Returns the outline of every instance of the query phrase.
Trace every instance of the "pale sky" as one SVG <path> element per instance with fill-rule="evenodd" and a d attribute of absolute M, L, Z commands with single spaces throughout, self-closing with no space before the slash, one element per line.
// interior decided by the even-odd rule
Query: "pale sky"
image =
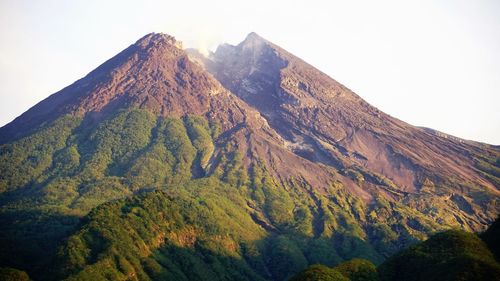
<path fill-rule="evenodd" d="M 149 32 L 165 32 L 184 42 L 185 46 L 213 50 L 222 42 L 237 44 L 249 33 L 254 31 L 315 66 L 354 91 L 363 98 L 386 113 L 414 125 L 430 127 L 459 137 L 500 145 L 500 0 L 489 0 L 341 1 L 279 1 L 263 0 L 241 1 L 234 0 L 216 1 L 128 1 L 0 0 L 0 126 L 4 125 L 38 102 L 80 78 Z"/>

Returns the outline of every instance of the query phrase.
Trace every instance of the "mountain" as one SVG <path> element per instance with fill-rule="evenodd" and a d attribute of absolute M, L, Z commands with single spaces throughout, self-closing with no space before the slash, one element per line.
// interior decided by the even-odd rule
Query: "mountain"
<path fill-rule="evenodd" d="M 71 85 L 43 100 L 0 130 L 0 266 L 26 270 L 34 280 L 123 280 L 127 279 L 148 280 L 285 280 L 310 264 L 321 263 L 331 266 L 352 258 L 364 258 L 378 264 L 391 254 L 437 231 L 454 227 L 476 231 L 484 229 L 499 214 L 500 149 L 494 146 L 448 137 L 427 129 L 418 128 L 391 117 L 371 106 L 347 88 L 281 48 L 253 33 L 237 46 L 223 45 L 208 57 L 182 47 L 173 37 L 163 34 L 149 34 Z"/>

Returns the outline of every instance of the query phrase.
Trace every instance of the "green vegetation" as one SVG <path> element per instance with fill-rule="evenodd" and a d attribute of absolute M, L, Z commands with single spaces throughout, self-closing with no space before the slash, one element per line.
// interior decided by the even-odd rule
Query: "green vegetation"
<path fill-rule="evenodd" d="M 44 127 L 37 132 L 14 143 L 0 146 L 0 192 L 10 191 L 18 189 L 34 181 L 40 182 L 44 180 L 44 173 L 51 165 L 55 152 L 65 147 L 66 141 L 74 128 L 79 124 L 80 120 L 75 117 L 63 117 L 49 126 Z"/>
<path fill-rule="evenodd" d="M 159 118 L 140 108 L 120 111 L 101 120 L 66 116 L 43 127 L 31 135 L 0 147 L 0 266 L 25 270 L 35 280 L 96 280 L 113 279 L 162 280 L 285 280 L 310 265 L 318 263 L 333 266 L 354 258 L 364 258 L 376 264 L 383 262 L 384 258 L 444 228 L 410 206 L 379 196 L 369 205 L 352 194 L 338 181 L 332 182 L 329 191 L 318 191 L 301 178 L 280 179 L 262 159 L 251 159 L 233 142 L 220 138 L 220 125 L 208 122 L 201 116 Z M 334 270 L 354 280 L 373 273 L 367 263 L 356 260 Z M 390 187 L 391 181 L 353 170 L 345 172 L 358 182 L 371 181 Z M 495 236 L 486 232 L 483 237 L 489 246 Z"/>
<path fill-rule="evenodd" d="M 27 273 L 23 271 L 12 268 L 5 267 L 1 267 L 0 270 L 0 280 L 5 281 L 29 281 L 30 279 Z"/>
<path fill-rule="evenodd" d="M 391 257 L 382 264 L 379 268 L 379 272 L 382 280 L 406 280 L 410 281 L 429 280 L 498 280 L 500 273 L 500 266 L 495 260 L 492 254 L 481 240 L 474 234 L 458 230 L 451 230 L 437 234 L 426 241 L 411 247 Z"/>
<path fill-rule="evenodd" d="M 367 260 L 355 259 L 341 263 L 332 268 L 321 265 L 314 265 L 294 276 L 291 280 L 340 280 L 363 281 L 412 281 L 445 280 L 453 281 L 460 280 L 465 281 L 500 280 L 500 264 L 494 258 L 491 250 L 495 250 L 499 236 L 492 237 L 498 227 L 499 219 L 497 220 L 481 237 L 487 241 L 496 242 L 488 244 L 490 248 L 485 245 L 477 235 L 459 230 L 450 230 L 436 234 L 424 242 L 419 243 L 390 257 L 377 268 L 374 264 Z M 330 279 L 338 278 L 339 273 L 346 279 Z"/>
<path fill-rule="evenodd" d="M 336 270 L 322 265 L 312 265 L 298 274 L 289 280 L 292 281 L 349 281 L 349 279 L 344 276 Z"/>
<path fill-rule="evenodd" d="M 189 116 L 185 118 L 186 127 L 190 138 L 192 140 L 193 146 L 197 149 L 198 153 L 198 158 L 199 164 L 201 168 L 206 169 L 209 163 L 209 160 L 213 153 L 215 148 L 212 139 L 208 122 L 203 118 L 196 116 Z"/>
<path fill-rule="evenodd" d="M 128 199 L 103 204 L 88 215 L 86 224 L 74 235 L 70 237 L 66 245 L 59 254 L 62 270 L 59 276 L 67 277 L 71 280 L 99 280 L 104 279 L 119 280 L 133 275 L 143 281 L 152 278 L 172 278 L 176 280 L 255 280 L 261 279 L 242 259 L 241 243 L 251 244 L 262 239 L 265 234 L 244 211 L 245 203 L 239 196 L 221 197 L 220 195 L 229 192 L 228 187 L 213 179 L 205 179 L 184 187 L 185 190 L 170 189 L 165 192 L 157 191 Z"/>
<path fill-rule="evenodd" d="M 334 268 L 336 270 L 346 277 L 352 281 L 375 281 L 379 280 L 377 269 L 375 265 L 368 260 L 360 259 L 353 259 L 346 262 L 341 263 Z"/>
<path fill-rule="evenodd" d="M 60 278 L 68 278 L 72 280 L 98 280 L 102 278 L 122 279 L 130 273 L 142 280 L 161 278 L 172 278 L 176 280 L 206 280 L 206 276 L 210 276 L 210 280 L 285 280 L 314 261 L 323 261 L 329 259 L 335 263 L 342 260 L 336 253 L 334 237 L 315 239 L 299 233 L 294 228 L 282 228 L 287 234 L 270 233 L 252 218 L 252 213 L 248 206 L 248 199 L 243 192 L 213 177 L 209 177 L 188 182 L 183 185 L 167 188 L 162 191 L 149 192 L 142 195 L 103 204 L 96 208 L 85 218 L 86 222 L 74 236 L 73 234 L 58 255 L 59 265 L 56 267 L 64 269 L 59 273 Z M 316 251 L 319 245 L 325 245 L 324 251 Z M 265 212 L 261 214 L 263 221 L 268 219 Z"/>
<path fill-rule="evenodd" d="M 145 148 L 148 144 L 155 121 L 154 117 L 150 112 L 139 110 L 131 110 L 129 111 L 122 111 L 112 118 L 103 122 L 97 127 L 95 131 L 91 132 L 87 140 L 80 139 L 81 149 L 85 162 L 80 176 L 85 180 L 100 179 L 108 173 L 112 175 L 120 175 L 123 170 L 136 155 L 141 150 Z"/>
<path fill-rule="evenodd" d="M 480 238 L 483 240 L 494 255 L 496 257 L 497 261 L 500 261 L 500 215 L 495 221 L 485 232 L 480 235 Z"/>

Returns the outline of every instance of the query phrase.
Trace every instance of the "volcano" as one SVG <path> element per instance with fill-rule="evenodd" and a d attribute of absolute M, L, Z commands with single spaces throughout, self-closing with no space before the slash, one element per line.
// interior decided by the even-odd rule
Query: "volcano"
<path fill-rule="evenodd" d="M 500 150 L 497 146 L 465 140 L 429 129 L 416 127 L 381 112 L 346 87 L 287 51 L 254 33 L 236 46 L 225 44 L 206 57 L 194 50 L 186 49 L 170 35 L 153 33 L 147 35 L 79 80 L 37 104 L 0 130 L 0 224 L 0 265 L 23 269 L 42 280 L 64 279 L 81 280 L 119 279 L 158 280 L 284 280 L 309 264 L 320 263 L 332 265 L 354 257 L 361 257 L 379 263 L 391 254 L 437 231 L 453 228 L 479 232 L 495 219 L 500 210 Z"/>

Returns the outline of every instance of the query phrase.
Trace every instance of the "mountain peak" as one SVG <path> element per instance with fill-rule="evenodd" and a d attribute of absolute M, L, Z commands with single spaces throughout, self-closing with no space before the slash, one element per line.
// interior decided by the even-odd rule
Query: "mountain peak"
<path fill-rule="evenodd" d="M 251 32 L 245 37 L 247 38 L 243 41 L 252 40 L 265 40 L 264 38 L 259 35 L 255 32 Z"/>
<path fill-rule="evenodd" d="M 258 46 L 260 46 L 264 44 L 268 41 L 256 33 L 254 32 L 250 32 L 246 37 L 238 46 L 240 46 L 244 48 L 254 48 Z"/>
<path fill-rule="evenodd" d="M 162 45 L 165 44 L 174 46 L 180 49 L 182 49 L 182 42 L 176 40 L 174 36 L 169 35 L 165 33 L 154 33 L 154 32 L 148 34 L 141 38 L 136 42 L 136 45 L 143 47 Z"/>
<path fill-rule="evenodd" d="M 90 113 L 105 116 L 114 112 L 119 109 L 134 106 L 142 108 L 147 108 L 151 111 L 163 115 L 182 115 L 187 112 L 199 114 L 206 111 L 209 93 L 218 92 L 220 85 L 198 66 L 190 62 L 180 42 L 172 36 L 162 33 L 151 33 L 142 37 L 133 44 L 92 71 L 83 78 L 45 99 L 17 118 L 12 122 L 1 128 L 0 133 L 0 143 L 15 138 L 30 128 L 38 126 L 41 122 L 54 120 L 65 114 L 84 116 Z"/>

